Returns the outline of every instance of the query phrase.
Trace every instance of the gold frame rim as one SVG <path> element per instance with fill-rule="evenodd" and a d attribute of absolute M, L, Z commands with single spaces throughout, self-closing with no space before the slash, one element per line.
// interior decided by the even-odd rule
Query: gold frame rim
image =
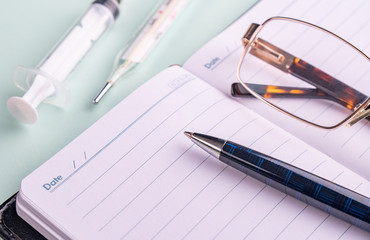
<path fill-rule="evenodd" d="M 333 129 L 343 125 L 353 118 L 366 108 L 370 103 L 370 96 L 362 103 L 360 107 L 353 112 L 346 118 L 338 123 L 332 126 L 326 126 L 318 124 L 312 122 L 297 116 L 277 106 L 258 94 L 246 85 L 242 80 L 240 74 L 241 66 L 244 61 L 246 55 L 250 49 L 252 43 L 256 38 L 256 37 L 266 24 L 273 20 L 285 20 L 303 24 L 325 32 L 335 37 L 344 42 L 353 48 L 370 61 L 370 58 L 366 54 L 349 42 L 341 37 L 332 32 L 314 24 L 305 21 L 292 18 L 288 17 L 277 16 L 269 18 L 256 28 L 247 44 L 245 45 L 244 50 L 242 56 L 239 61 L 237 68 L 237 79 L 241 84 L 249 93 L 269 106 L 289 116 L 306 123 L 313 126 L 320 128 L 327 129 Z"/>

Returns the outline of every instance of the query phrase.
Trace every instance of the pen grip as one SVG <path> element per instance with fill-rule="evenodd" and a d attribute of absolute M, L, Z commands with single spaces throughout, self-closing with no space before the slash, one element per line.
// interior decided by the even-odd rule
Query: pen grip
<path fill-rule="evenodd" d="M 370 232 L 370 206 L 369 208 L 370 199 L 362 195 L 294 166 L 253 150 L 228 141 L 223 146 L 220 156 L 220 160 L 242 172 L 243 172 L 271 186 L 308 204 L 364 229 Z"/>

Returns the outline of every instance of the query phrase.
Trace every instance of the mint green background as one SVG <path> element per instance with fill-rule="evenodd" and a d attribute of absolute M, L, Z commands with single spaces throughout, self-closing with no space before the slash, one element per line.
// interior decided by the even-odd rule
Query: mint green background
<path fill-rule="evenodd" d="M 11 0 L 2 2 L 0 10 L 0 164 L 0 202 L 4 201 L 18 190 L 22 179 L 36 168 L 55 154 L 135 89 L 151 77 L 171 64 L 182 64 L 200 47 L 232 22 L 252 5 L 257 0 L 191 0 L 187 6 L 136 73 L 130 77 L 116 84 L 97 106 L 92 104 L 92 99 L 105 81 L 111 70 L 115 55 L 127 42 L 145 17 L 150 11 L 158 0 L 123 0 L 121 4 L 121 13 L 115 24 L 95 45 L 64 83 L 71 91 L 71 99 L 69 107 L 65 111 L 44 103 L 38 107 L 39 115 L 39 120 L 36 124 L 28 125 L 18 123 L 8 112 L 6 106 L 7 99 L 12 96 L 23 96 L 22 91 L 16 88 L 13 82 L 13 73 L 16 66 L 36 67 L 39 63 L 71 26 L 88 7 L 93 0 Z"/>

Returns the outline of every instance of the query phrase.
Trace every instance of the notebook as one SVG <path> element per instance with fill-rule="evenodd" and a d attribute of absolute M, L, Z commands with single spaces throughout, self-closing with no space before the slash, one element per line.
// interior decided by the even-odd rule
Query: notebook
<path fill-rule="evenodd" d="M 259 3 L 196 53 L 183 66 L 173 65 L 149 80 L 64 148 L 57 153 L 23 180 L 17 199 L 17 213 L 48 239 L 369 239 L 369 233 L 303 203 L 216 160 L 194 145 L 182 132 L 187 131 L 199 132 L 231 140 L 292 164 L 342 185 L 366 196 L 370 196 L 370 186 L 367 169 L 370 161 L 368 149 L 370 144 L 353 147 L 351 141 L 364 141 L 370 130 L 366 122 L 360 124 L 361 134 L 351 129 L 330 131 L 324 139 L 319 138 L 323 133 L 304 126 L 301 134 L 292 124 L 284 125 L 285 119 L 270 114 L 268 109 L 260 105 L 255 107 L 230 97 L 229 92 L 232 73 L 235 68 L 229 69 L 233 64 L 232 54 L 242 50 L 238 41 L 251 21 L 261 22 L 271 15 L 286 15 L 312 21 L 318 24 L 316 6 L 320 4 L 320 16 L 335 12 L 332 20 L 345 19 L 348 13 L 357 21 L 361 12 L 369 20 L 367 12 L 370 8 L 368 1 L 293 1 L 284 0 L 280 1 L 266 0 Z M 211 71 L 203 66 L 215 57 L 223 60 Z M 335 141 L 337 133 L 347 139 L 345 143 Z M 363 151 L 361 156 L 356 155 L 358 151 Z"/>

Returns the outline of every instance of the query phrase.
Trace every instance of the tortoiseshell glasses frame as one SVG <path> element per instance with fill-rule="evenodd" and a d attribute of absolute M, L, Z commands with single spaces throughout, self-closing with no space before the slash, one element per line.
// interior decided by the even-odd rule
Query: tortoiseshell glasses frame
<path fill-rule="evenodd" d="M 367 55 L 347 41 L 335 34 L 325 29 L 310 23 L 296 19 L 278 16 L 270 18 L 260 25 L 253 23 L 246 32 L 242 39 L 244 47 L 244 51 L 237 68 L 237 76 L 239 83 L 232 84 L 232 96 L 253 96 L 279 111 L 301 121 L 320 128 L 329 129 L 336 128 L 346 123 L 350 126 L 365 118 L 370 121 L 370 97 L 367 96 L 312 65 L 293 55 L 277 47 L 261 38 L 257 37 L 259 32 L 263 29 L 266 24 L 274 20 L 281 20 L 298 23 L 314 28 L 332 36 L 346 44 L 363 56 L 368 62 L 370 60 Z M 272 98 L 303 98 L 308 96 L 311 98 L 324 99 L 332 101 L 352 111 L 350 115 L 335 125 L 326 126 L 312 122 L 296 115 L 276 105 L 268 100 Z M 248 53 L 279 69 L 280 70 L 308 83 L 315 88 L 309 88 L 287 87 L 247 83 L 242 80 L 241 73 L 242 64 L 245 58 Z"/>

